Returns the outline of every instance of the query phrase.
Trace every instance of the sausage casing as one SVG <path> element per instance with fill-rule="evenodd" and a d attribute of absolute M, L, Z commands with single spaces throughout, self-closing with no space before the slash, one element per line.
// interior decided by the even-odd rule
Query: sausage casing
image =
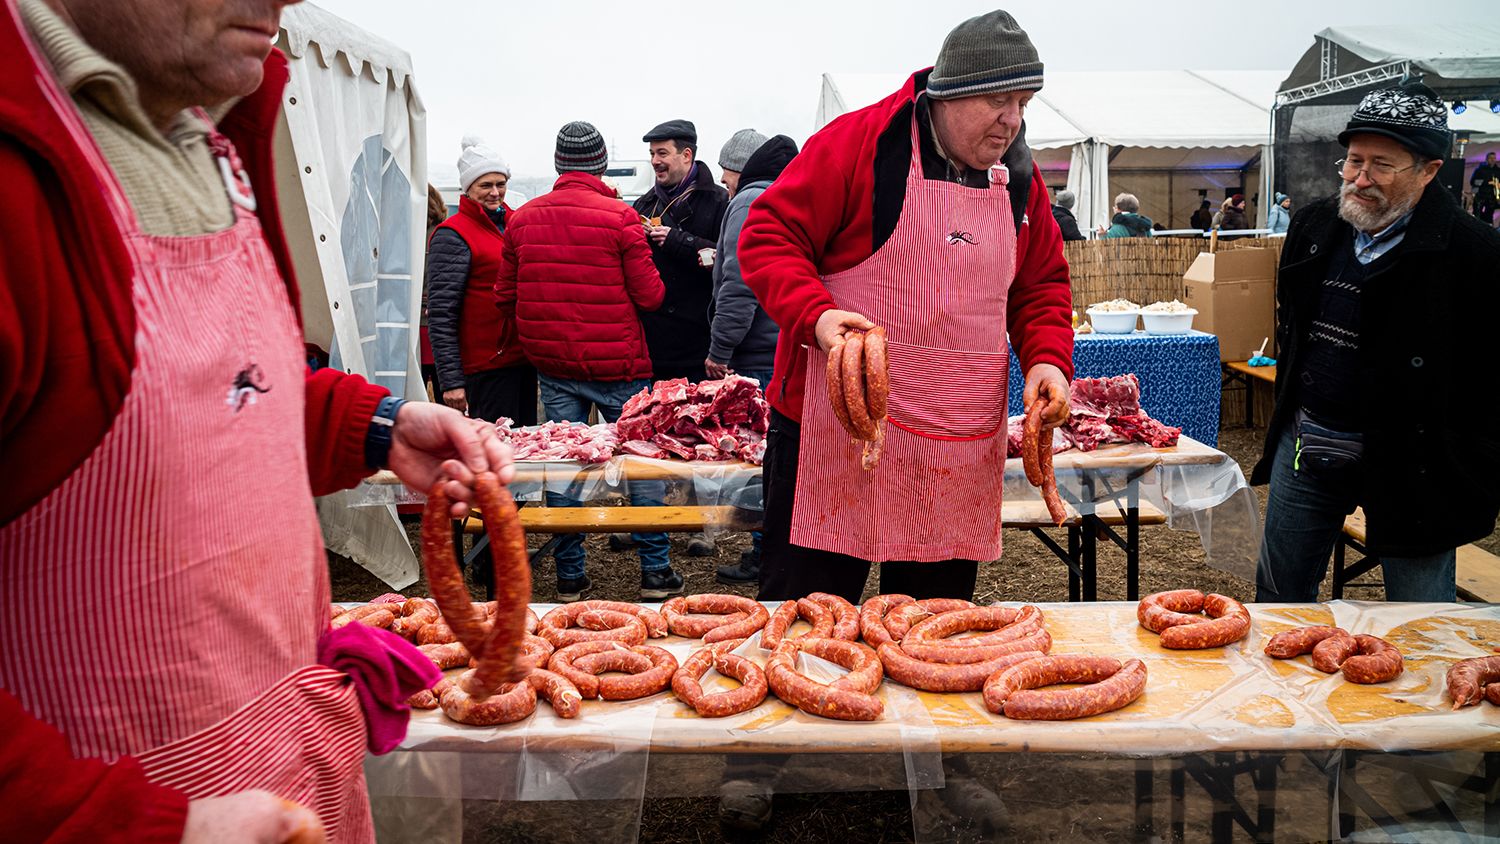
<path fill-rule="evenodd" d="M 1158 634 L 1172 626 L 1200 623 L 1205 620 L 1196 614 L 1202 612 L 1206 596 L 1201 591 L 1193 589 L 1181 589 L 1150 594 L 1140 600 L 1137 610 L 1138 620 L 1141 626 Z"/>
<path fill-rule="evenodd" d="M 1306 626 L 1278 633 L 1269 640 L 1264 650 L 1265 654 L 1276 659 L 1289 659 L 1311 652 L 1317 644 L 1331 636 L 1348 633 L 1341 628 L 1329 626 Z"/>
<path fill-rule="evenodd" d="M 1027 720 L 1065 720 L 1096 715 L 1120 709 L 1137 699 L 1145 689 L 1147 675 L 1144 663 L 1136 658 L 1122 662 L 1111 657 L 1068 654 L 1046 656 L 1019 663 L 991 677 L 984 685 L 984 703 L 992 712 L 1003 713 L 1009 718 Z M 1082 683 L 1086 685 L 1068 689 L 1044 689 L 1038 688 L 1059 683 Z"/>
<path fill-rule="evenodd" d="M 769 687 L 780 699 L 810 714 L 839 720 L 862 721 L 877 720 L 883 713 L 883 704 L 879 699 L 868 693 L 821 683 L 797 671 L 794 663 L 799 649 L 798 641 L 783 641 L 775 650 L 767 662 L 765 671 Z"/>
<path fill-rule="evenodd" d="M 1487 693 L 1486 687 L 1500 680 L 1500 655 L 1460 660 L 1447 671 L 1446 680 L 1449 696 L 1454 702 L 1454 709 L 1478 703 Z"/>
<path fill-rule="evenodd" d="M 1172 626 L 1161 632 L 1161 646 L 1171 649 L 1200 649 L 1220 647 L 1245 638 L 1251 628 L 1251 618 L 1247 609 L 1237 600 L 1218 594 L 1210 594 L 1204 598 L 1204 611 L 1212 620 L 1192 624 Z"/>

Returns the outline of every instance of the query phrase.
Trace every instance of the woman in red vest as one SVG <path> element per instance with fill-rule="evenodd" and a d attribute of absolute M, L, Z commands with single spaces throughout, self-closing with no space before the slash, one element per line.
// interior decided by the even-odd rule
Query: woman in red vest
<path fill-rule="evenodd" d="M 465 136 L 458 166 L 462 191 L 458 212 L 436 227 L 430 239 L 427 260 L 428 328 L 443 402 L 474 417 L 492 421 L 504 416 L 518 424 L 531 425 L 537 423 L 537 375 L 519 347 L 513 319 L 503 317 L 496 304 L 494 291 L 510 208 L 504 202 L 510 169 L 499 153 L 479 139 Z"/>

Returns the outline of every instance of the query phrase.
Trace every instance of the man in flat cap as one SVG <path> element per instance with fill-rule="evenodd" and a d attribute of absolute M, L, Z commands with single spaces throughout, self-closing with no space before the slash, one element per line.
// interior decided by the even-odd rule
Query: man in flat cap
<path fill-rule="evenodd" d="M 666 298 L 660 310 L 643 316 L 655 380 L 686 378 L 694 382 L 706 379 L 704 364 L 709 346 L 708 310 L 712 294 L 712 255 L 701 251 L 714 249 L 728 201 L 728 193 L 717 184 L 708 164 L 697 159 L 698 139 L 693 122 L 677 118 L 663 123 L 644 134 L 656 179 L 654 187 L 635 202 L 634 207 L 646 225 L 655 264 L 666 286 Z"/>
<path fill-rule="evenodd" d="M 823 590 L 859 602 L 872 563 L 881 564 L 880 590 L 920 597 L 972 597 L 979 563 L 1000 557 L 1009 355 L 1013 346 L 1026 376 L 1025 399 L 1047 398 L 1046 426 L 1066 420 L 1073 343 L 1069 273 L 1045 184 L 1024 139 L 1023 111 L 1043 82 L 1043 66 L 1026 32 L 1003 10 L 964 21 L 947 36 L 933 68 L 917 72 L 884 101 L 839 118 L 823 128 L 749 210 L 738 252 L 745 281 L 781 329 L 768 398 L 773 410 L 764 468 L 766 496 L 760 599 L 788 599 Z M 888 332 L 891 394 L 883 457 L 873 472 L 862 469 L 860 444 L 852 443 L 832 414 L 823 376 L 827 350 L 847 335 L 877 325 Z"/>
<path fill-rule="evenodd" d="M 1278 287 L 1278 365 L 1275 409 L 1253 483 L 1271 483 L 1257 579 L 1257 601 L 1314 602 L 1345 516 L 1361 505 L 1366 515 L 1368 554 L 1381 563 L 1386 599 L 1398 601 L 1455 601 L 1456 547 L 1491 534 L 1500 508 L 1500 439 L 1493 421 L 1500 413 L 1497 392 L 1476 382 L 1476 365 L 1494 356 L 1487 334 L 1467 329 L 1475 315 L 1489 312 L 1495 304 L 1495 267 L 1500 265 L 1500 235 L 1462 211 L 1453 197 L 1434 179 L 1451 146 L 1446 107 L 1425 85 L 1412 83 L 1366 95 L 1339 138 L 1348 154 L 1335 164 L 1344 182 L 1338 195 L 1310 204 L 1293 215 L 1282 255 Z"/>

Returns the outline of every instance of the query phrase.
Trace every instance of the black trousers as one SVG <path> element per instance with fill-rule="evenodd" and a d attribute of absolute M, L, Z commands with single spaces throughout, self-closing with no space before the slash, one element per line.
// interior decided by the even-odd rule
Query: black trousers
<path fill-rule="evenodd" d="M 800 425 L 773 409 L 762 475 L 765 499 L 760 582 L 757 598 L 762 601 L 798 599 L 817 591 L 833 593 L 859 604 L 872 562 L 847 555 L 795 546 L 789 541 L 800 449 Z M 938 597 L 973 599 L 978 561 L 953 559 L 939 562 L 886 562 L 880 564 L 879 590 L 881 594 L 900 593 L 920 599 Z"/>
<path fill-rule="evenodd" d="M 538 390 L 536 369 L 528 364 L 483 371 L 465 376 L 465 390 L 469 416 L 492 422 L 503 416 L 511 419 L 517 426 L 536 425 L 538 421 Z"/>

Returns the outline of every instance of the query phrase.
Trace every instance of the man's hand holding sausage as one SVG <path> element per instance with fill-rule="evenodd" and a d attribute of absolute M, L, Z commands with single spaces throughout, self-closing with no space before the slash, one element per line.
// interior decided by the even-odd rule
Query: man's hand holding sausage
<path fill-rule="evenodd" d="M 873 329 L 877 326 L 863 315 L 855 312 L 833 309 L 829 309 L 820 316 L 815 324 L 814 335 L 819 348 L 826 352 L 843 339 L 852 331 L 865 331 Z"/>
<path fill-rule="evenodd" d="M 1069 383 L 1059 368 L 1051 364 L 1038 364 L 1031 367 L 1027 375 L 1023 396 L 1023 407 L 1029 407 L 1038 397 L 1046 397 L 1047 403 L 1042 414 L 1043 428 L 1049 430 L 1064 424 L 1068 419 L 1070 411 L 1069 398 L 1070 392 Z"/>
<path fill-rule="evenodd" d="M 401 406 L 395 421 L 388 467 L 410 488 L 427 491 L 441 476 L 448 479 L 446 491 L 453 503 L 452 514 L 455 518 L 465 517 L 472 499 L 475 472 L 493 471 L 504 484 L 514 477 L 511 448 L 498 440 L 493 423 L 467 417 L 451 408 L 429 402 L 410 402 Z"/>

